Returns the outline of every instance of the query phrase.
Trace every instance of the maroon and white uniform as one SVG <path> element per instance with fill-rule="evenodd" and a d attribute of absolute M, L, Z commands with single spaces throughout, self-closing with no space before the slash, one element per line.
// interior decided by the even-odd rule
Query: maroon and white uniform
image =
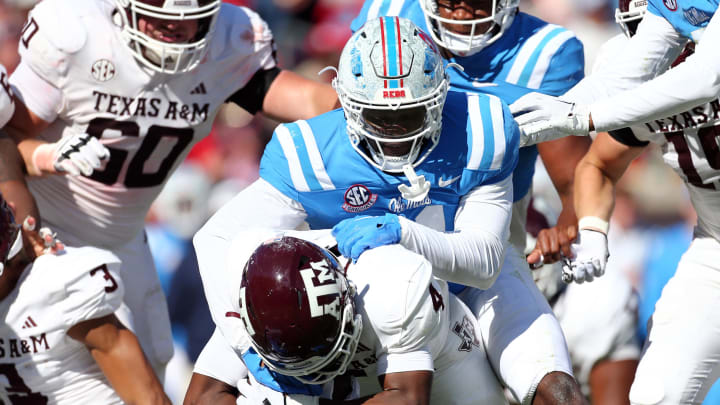
<path fill-rule="evenodd" d="M 51 143 L 74 133 L 88 133 L 98 138 L 110 151 L 109 161 L 89 177 L 51 176 L 29 179 L 29 186 L 38 203 L 43 222 L 57 231 L 60 238 L 71 245 L 104 247 L 113 251 L 123 262 L 121 274 L 128 287 L 125 302 L 129 308 L 117 314 L 137 335 L 143 348 L 156 369 L 169 360 L 173 352 L 166 305 L 143 232 L 144 219 L 151 204 L 162 188 L 171 172 L 180 164 L 194 144 L 207 135 L 220 106 L 230 100 L 252 111 L 258 102 L 252 93 L 241 92 L 256 73 L 275 69 L 272 34 L 260 16 L 245 8 L 222 4 L 204 61 L 188 73 L 172 75 L 157 73 L 141 66 L 121 38 L 120 19 L 113 0 L 74 0 L 71 5 L 61 0 L 47 0 L 38 4 L 31 12 L 19 46 L 22 62 L 10 79 L 16 94 L 35 115 L 52 124 L 39 137 Z"/>
<path fill-rule="evenodd" d="M 398 245 L 389 245 L 365 251 L 355 264 L 348 266 L 347 277 L 357 288 L 356 307 L 363 318 L 363 328 L 358 347 L 347 371 L 354 379 L 352 398 L 372 395 L 380 391 L 377 376 L 392 373 L 421 370 L 433 371 L 431 404 L 506 404 L 500 384 L 490 366 L 474 315 L 466 305 L 448 291 L 447 282 L 432 276 L 432 266 L 425 258 Z M 336 244 L 329 231 L 295 231 L 283 233 L 265 230 L 240 232 L 232 241 L 226 261 L 225 289 L 205 289 L 226 298 L 226 302 L 234 304 L 222 314 L 214 314 L 214 319 L 225 319 L 218 323 L 215 335 L 201 354 L 194 372 L 213 377 L 232 385 L 245 374 L 239 372 L 239 356 L 249 348 L 249 339 L 243 325 L 239 291 L 244 264 L 258 245 L 271 237 L 282 234 L 312 241 L 321 246 Z M 294 398 L 297 403 L 317 403 L 310 401 Z M 272 392 L 268 392 L 270 403 L 275 404 Z M 329 386 L 324 389 L 325 394 L 332 392 Z M 229 359 L 234 351 L 236 359 Z M 280 395 L 280 404 L 285 399 Z"/>
<path fill-rule="evenodd" d="M 720 320 L 714 311 L 720 299 L 720 206 L 720 152 L 718 145 L 720 126 L 720 100 L 716 99 L 676 115 L 659 119 L 627 129 L 611 131 L 611 136 L 619 142 L 629 146 L 643 146 L 653 143 L 661 146 L 664 160 L 686 183 L 690 197 L 697 214 L 697 222 L 692 243 L 680 261 L 675 275 L 664 288 L 650 323 L 648 339 L 630 394 L 631 403 L 658 404 L 698 403 L 705 395 L 714 381 L 720 377 Z M 599 63 L 609 63 L 610 59 L 628 40 L 618 36 L 605 45 L 603 57 Z"/>
<path fill-rule="evenodd" d="M 4 320 L 0 325 L 0 402 L 7 404 L 123 404 L 112 388 L 85 345 L 67 335 L 68 330 L 78 323 L 112 314 L 122 305 L 123 286 L 117 274 L 120 266 L 119 260 L 108 251 L 86 247 L 82 248 L 67 248 L 65 253 L 57 255 L 43 255 L 27 266 L 13 291 L 0 302 L 0 312 Z"/>

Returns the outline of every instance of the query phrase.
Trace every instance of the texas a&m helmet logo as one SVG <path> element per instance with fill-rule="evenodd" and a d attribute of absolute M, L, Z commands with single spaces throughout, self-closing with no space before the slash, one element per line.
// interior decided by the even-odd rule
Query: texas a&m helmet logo
<path fill-rule="evenodd" d="M 377 199 L 377 194 L 373 194 L 366 186 L 357 184 L 348 188 L 344 195 L 344 203 L 342 207 L 346 212 L 355 213 L 367 210 L 374 205 Z"/>
<path fill-rule="evenodd" d="M 341 297 L 342 287 L 340 281 L 336 276 L 334 269 L 329 267 L 327 261 L 309 262 L 310 269 L 299 270 L 306 289 L 310 312 L 310 317 L 319 317 L 325 315 L 329 315 L 341 320 Z M 328 296 L 330 300 L 323 298 Z"/>

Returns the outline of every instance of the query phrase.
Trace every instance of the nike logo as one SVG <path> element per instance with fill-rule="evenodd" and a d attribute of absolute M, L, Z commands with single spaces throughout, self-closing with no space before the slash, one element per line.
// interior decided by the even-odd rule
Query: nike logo
<path fill-rule="evenodd" d="M 457 177 L 451 178 L 447 180 L 443 180 L 442 178 L 438 179 L 438 185 L 441 187 L 446 187 L 450 185 L 460 179 L 461 176 L 459 174 Z"/>

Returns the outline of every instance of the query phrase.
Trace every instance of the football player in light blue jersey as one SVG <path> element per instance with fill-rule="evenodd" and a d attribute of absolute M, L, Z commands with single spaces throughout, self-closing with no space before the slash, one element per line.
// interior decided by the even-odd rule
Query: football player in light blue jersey
<path fill-rule="evenodd" d="M 308 226 L 314 229 L 328 228 L 345 219 L 353 219 L 352 227 L 367 225 L 384 232 L 374 239 L 353 245 L 368 247 L 397 243 L 426 257 L 432 265 L 435 276 L 450 281 L 484 289 L 491 286 L 500 272 L 508 238 L 512 201 L 512 173 L 518 161 L 518 129 L 505 103 L 491 95 L 448 92 L 448 77 L 439 52 L 431 38 L 406 19 L 385 17 L 373 20 L 351 38 L 343 51 L 334 85 L 344 108 L 311 119 L 278 126 L 261 160 L 260 179 L 239 194 L 210 219 L 194 238 L 206 296 L 218 329 L 231 328 L 223 316 L 232 303 L 226 302 L 212 290 L 227 287 L 223 272 L 225 252 L 232 237 L 239 229 L 258 226 L 283 230 Z M 348 250 L 356 258 L 363 251 Z"/>
<path fill-rule="evenodd" d="M 563 94 L 582 79 L 584 72 L 583 46 L 571 31 L 518 11 L 518 0 L 367 0 L 350 27 L 355 31 L 366 21 L 380 15 L 396 15 L 408 18 L 427 31 L 440 48 L 446 64 L 455 63 L 463 69 L 448 69 L 451 89 L 472 94 L 493 94 L 509 104 L 528 93 L 537 92 L 555 96 Z M 474 292 L 473 297 L 483 303 L 491 297 L 498 302 L 496 307 L 509 311 L 497 317 L 517 324 L 507 329 L 508 336 L 486 342 L 493 366 L 520 401 L 527 404 L 536 396 L 538 404 L 545 397 L 552 401 L 553 395 L 549 387 L 570 377 L 551 372 L 558 371 L 547 365 L 547 358 L 556 358 L 556 350 L 564 351 L 564 340 L 554 319 L 543 322 L 534 322 L 546 309 L 533 311 L 536 293 L 520 294 L 529 287 L 505 270 L 494 287 L 479 297 Z M 576 235 L 576 218 L 573 205 L 572 188 L 574 168 L 589 147 L 590 139 L 568 138 L 559 141 L 521 148 L 517 167 L 513 173 L 514 203 L 511 230 L 511 241 L 519 252 L 525 252 L 525 220 L 536 159 L 539 153 L 561 197 L 563 208 L 556 227 L 541 232 L 536 249 L 527 257 L 530 263 L 551 262 L 559 259 L 561 254 L 570 255 L 570 244 Z M 479 316 L 491 316 L 483 304 L 478 307 Z M 518 262 L 516 272 L 527 273 L 525 264 Z M 538 334 L 555 336 L 550 340 L 535 339 Z M 528 303 L 517 301 L 516 295 L 527 297 Z M 506 305 L 497 297 L 504 297 L 514 302 Z M 511 296 L 500 291 L 514 291 Z M 485 330 L 485 336 L 490 336 L 491 330 Z M 525 311 L 521 317 L 515 311 Z M 541 346 L 538 342 L 546 342 L 548 346 Z M 549 376 L 541 385 L 545 375 Z M 490 320 L 484 324 L 490 327 Z"/>

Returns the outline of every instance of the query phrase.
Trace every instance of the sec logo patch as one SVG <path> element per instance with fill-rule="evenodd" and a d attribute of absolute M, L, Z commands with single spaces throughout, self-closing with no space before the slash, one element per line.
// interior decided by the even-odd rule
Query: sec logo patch
<path fill-rule="evenodd" d="M 671 11 L 676 11 L 677 9 L 677 0 L 663 0 L 664 5 Z"/>
<path fill-rule="evenodd" d="M 364 211 L 374 205 L 377 199 L 377 195 L 372 193 L 365 185 L 353 185 L 344 193 L 344 203 L 342 207 L 346 212 L 354 213 Z"/>

